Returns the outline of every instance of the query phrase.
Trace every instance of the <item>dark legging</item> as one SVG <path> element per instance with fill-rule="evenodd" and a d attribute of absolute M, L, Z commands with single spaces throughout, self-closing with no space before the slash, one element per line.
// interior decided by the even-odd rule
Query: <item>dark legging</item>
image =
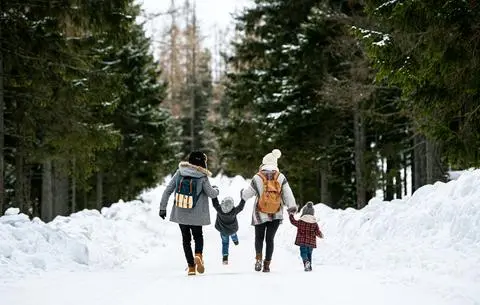
<path fill-rule="evenodd" d="M 202 254 L 203 252 L 203 237 L 202 226 L 196 226 L 179 224 L 182 235 L 183 245 L 186 260 L 189 266 L 195 266 L 191 245 L 192 234 L 195 244 L 195 254 L 199 253 Z"/>
<path fill-rule="evenodd" d="M 280 224 L 280 220 L 272 220 L 274 221 L 269 221 L 255 226 L 255 249 L 257 254 L 261 254 L 263 250 L 263 245 L 264 239 L 266 244 L 266 250 L 265 261 L 270 261 L 271 260 L 274 248 L 274 238 L 277 230 Z"/>

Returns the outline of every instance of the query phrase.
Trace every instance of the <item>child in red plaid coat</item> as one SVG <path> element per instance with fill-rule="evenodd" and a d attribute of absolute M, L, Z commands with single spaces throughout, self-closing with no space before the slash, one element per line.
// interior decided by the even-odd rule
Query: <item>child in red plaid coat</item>
<path fill-rule="evenodd" d="M 315 247 L 316 249 L 316 237 L 323 238 L 323 235 L 317 223 L 314 213 L 313 202 L 309 201 L 306 205 L 301 211 L 301 216 L 297 221 L 294 217 L 292 212 L 289 215 L 290 222 L 297 227 L 297 233 L 296 237 L 295 244 L 296 245 L 300 246 L 300 254 L 303 260 L 304 266 L 304 271 L 312 271 L 311 263 L 312 261 L 312 252 Z"/>

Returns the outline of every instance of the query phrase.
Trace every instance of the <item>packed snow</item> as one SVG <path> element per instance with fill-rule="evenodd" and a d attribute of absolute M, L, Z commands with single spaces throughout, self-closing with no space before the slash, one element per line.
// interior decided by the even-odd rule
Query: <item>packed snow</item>
<path fill-rule="evenodd" d="M 30 220 L 15 209 L 10 209 L 0 220 L 0 304 L 32 305 L 81 304 L 184 304 L 192 302 L 199 304 L 216 304 L 228 298 L 231 305 L 268 301 L 278 303 L 318 301 L 323 304 L 398 304 L 467 305 L 480 304 L 480 170 L 463 171 L 456 180 L 422 187 L 409 198 L 385 202 L 375 198 L 362 210 L 334 210 L 322 204 L 316 204 L 316 215 L 326 239 L 318 241 L 318 247 L 313 254 L 313 273 L 305 273 L 299 256 L 298 247 L 294 245 L 295 229 L 287 220 L 282 224 L 277 234 L 271 274 L 253 272 L 253 229 L 250 225 L 252 202 L 247 202 L 246 208 L 239 216 L 239 246 L 230 246 L 230 266 L 221 265 L 221 244 L 219 235 L 212 225 L 204 227 L 206 274 L 193 277 L 186 276 L 180 233 L 176 225 L 158 217 L 158 206 L 164 185 L 142 193 L 138 201 L 119 202 L 101 211 L 86 210 L 45 223 L 37 219 Z M 241 189 L 249 182 L 241 177 L 229 178 L 220 176 L 211 179 L 212 184 L 220 186 L 220 199 L 231 195 L 238 204 Z M 211 213 L 212 223 L 216 219 L 213 207 Z M 184 293 L 186 285 L 192 293 Z"/>
<path fill-rule="evenodd" d="M 121 201 L 108 208 L 102 209 L 101 213 L 96 210 L 86 210 L 73 214 L 68 217 L 56 217 L 51 223 L 45 223 L 35 217 L 31 222 L 27 216 L 19 213 L 18 209 L 8 209 L 6 215 L 0 218 L 0 280 L 10 280 L 30 274 L 44 271 L 61 269 L 68 270 L 80 270 L 96 268 L 111 268 L 138 257 L 145 253 L 150 249 L 163 243 L 162 233 L 165 228 L 158 221 L 157 213 L 152 211 L 153 205 L 144 204 L 140 201 L 134 201 L 126 203 Z"/>

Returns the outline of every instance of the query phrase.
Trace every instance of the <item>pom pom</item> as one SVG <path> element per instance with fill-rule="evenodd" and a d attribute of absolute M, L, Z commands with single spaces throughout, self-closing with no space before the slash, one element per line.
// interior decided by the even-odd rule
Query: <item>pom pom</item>
<path fill-rule="evenodd" d="M 273 156 L 278 159 L 279 158 L 281 157 L 281 151 L 278 149 L 274 149 L 272 152 Z"/>

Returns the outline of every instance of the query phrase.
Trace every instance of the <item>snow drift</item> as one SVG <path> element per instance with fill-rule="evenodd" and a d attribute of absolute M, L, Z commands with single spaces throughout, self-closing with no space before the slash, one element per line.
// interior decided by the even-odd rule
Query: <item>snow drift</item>
<path fill-rule="evenodd" d="M 153 195 L 162 191 L 164 187 L 160 187 L 144 194 L 143 202 L 139 200 L 128 202 L 119 201 L 108 208 L 103 208 L 100 212 L 96 210 L 84 210 L 73 214 L 68 217 L 57 217 L 47 224 L 36 218 L 30 221 L 26 215 L 19 213 L 18 209 L 8 209 L 5 216 L 0 217 L 0 279 L 5 278 L 11 279 L 27 274 L 37 273 L 41 271 L 61 269 L 70 270 L 87 269 L 91 267 L 102 268 L 109 268 L 120 265 L 137 257 L 163 242 L 163 229 L 161 224 L 158 220 L 158 209 L 149 203 Z"/>
<path fill-rule="evenodd" d="M 348 209 L 344 210 L 334 210 L 322 204 L 316 205 L 316 213 L 320 226 L 326 237 L 319 245 L 314 254 L 314 263 L 325 265 L 341 265 L 380 273 L 388 281 L 416 284 L 422 284 L 450 296 L 452 301 L 460 294 L 465 295 L 475 303 L 480 300 L 480 292 L 477 286 L 480 281 L 480 209 L 480 170 L 465 171 L 456 180 L 446 183 L 438 182 L 432 185 L 427 185 L 419 189 L 409 198 L 388 202 L 373 198 L 363 210 Z M 294 238 L 294 232 L 285 230 L 282 242 L 293 251 L 299 251 L 296 247 L 291 246 L 291 242 Z"/>
<path fill-rule="evenodd" d="M 360 211 L 349 209 L 343 211 L 333 210 L 323 205 L 317 205 L 318 214 L 327 237 L 325 251 L 321 258 L 330 263 L 336 262 L 354 264 L 357 268 L 374 267 L 385 268 L 386 266 L 396 272 L 406 269 L 424 270 L 434 272 L 438 275 L 454 275 L 473 282 L 480 281 L 480 269 L 472 267 L 480 265 L 480 171 L 471 171 L 465 173 L 456 180 L 446 183 L 437 182 L 433 185 L 426 185 L 415 192 L 411 198 L 386 202 L 373 198 L 366 207 Z"/>
<path fill-rule="evenodd" d="M 153 189 L 147 190 L 139 196 L 139 200 L 128 202 L 121 201 L 99 211 L 95 210 L 84 210 L 65 217 L 59 216 L 47 224 L 37 218 L 30 220 L 27 215 L 20 214 L 18 209 L 9 209 L 4 216 L 0 217 L 0 280 L 11 280 L 29 274 L 37 274 L 44 271 L 55 270 L 87 270 L 95 268 L 111 268 L 120 266 L 144 254 L 156 246 L 162 246 L 169 238 L 166 234 L 166 228 L 158 216 L 159 202 L 165 186 L 161 185 Z M 219 176 L 211 180 L 213 185 L 218 185 L 221 189 L 220 197 L 230 195 L 238 202 L 240 198 L 240 189 L 244 186 L 245 180 L 240 177 L 230 178 Z M 168 182 L 171 177 L 167 177 L 164 182 Z M 211 216 L 213 222 L 215 214 L 213 212 Z"/>

